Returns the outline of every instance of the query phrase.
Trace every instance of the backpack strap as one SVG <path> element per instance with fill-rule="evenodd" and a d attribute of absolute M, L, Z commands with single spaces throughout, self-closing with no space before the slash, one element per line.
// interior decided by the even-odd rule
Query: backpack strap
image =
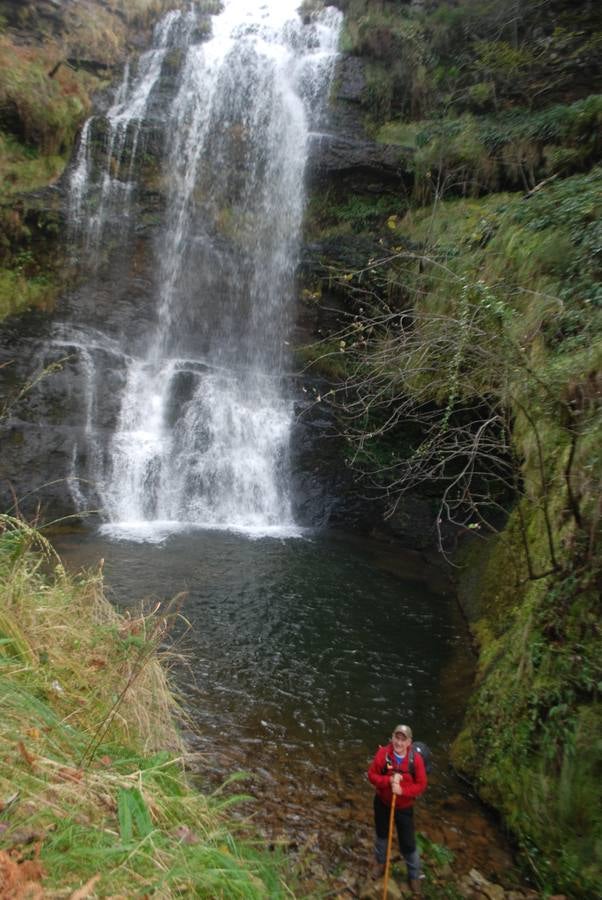
<path fill-rule="evenodd" d="M 381 770 L 381 774 L 384 775 L 389 774 L 394 768 L 393 761 L 390 754 L 386 753 L 385 762 Z"/>
<path fill-rule="evenodd" d="M 415 751 L 412 747 L 408 755 L 408 770 L 412 777 L 415 778 Z M 387 753 L 385 760 L 385 764 L 381 770 L 381 774 L 387 774 L 395 769 L 394 763 L 392 757 Z"/>

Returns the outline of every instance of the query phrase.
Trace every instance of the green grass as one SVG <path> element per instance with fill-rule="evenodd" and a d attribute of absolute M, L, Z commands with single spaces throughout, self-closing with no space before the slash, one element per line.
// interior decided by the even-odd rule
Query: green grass
<path fill-rule="evenodd" d="M 424 200 L 429 199 L 435 184 L 447 184 L 449 194 L 460 193 L 474 196 L 501 188 L 532 188 L 538 181 L 554 176 L 565 176 L 587 169 L 602 157 L 602 95 L 594 95 L 571 104 L 560 104 L 538 111 L 517 108 L 493 115 L 477 116 L 468 113 L 461 116 L 450 115 L 423 122 L 391 121 L 384 124 L 377 133 L 377 140 L 414 149 L 414 156 L 410 166 L 416 177 L 415 193 Z"/>
<path fill-rule="evenodd" d="M 504 112 L 510 105 L 541 108 L 561 99 L 575 99 L 582 96 L 584 77 L 591 83 L 593 91 L 600 90 L 600 80 L 584 74 L 594 71 L 602 43 L 600 16 L 590 8 L 556 10 L 552 19 L 547 9 L 523 4 L 519 10 L 513 0 L 473 0 L 459 4 L 442 2 L 426 8 L 358 0 L 347 0 L 344 5 L 346 17 L 341 47 L 346 51 L 365 57 L 368 62 L 368 82 L 363 100 L 366 116 L 375 128 L 394 116 L 408 120 L 444 118 L 451 114 Z M 555 59 L 554 76 L 550 74 L 549 61 Z"/>
<path fill-rule="evenodd" d="M 546 339 L 546 345 L 560 353 L 591 347 L 602 331 L 602 288 L 598 268 L 600 229 L 602 170 L 595 168 L 589 173 L 552 183 L 526 200 L 522 195 L 500 194 L 477 200 L 456 200 L 438 204 L 435 215 L 428 209 L 411 212 L 398 226 L 398 232 L 424 244 L 438 261 L 445 264 L 456 276 L 484 282 L 502 298 L 510 313 L 515 314 L 511 329 L 517 338 L 541 329 Z M 429 303 L 442 307 L 453 303 L 454 292 L 445 279 L 438 282 L 434 276 L 430 283 Z"/>
<path fill-rule="evenodd" d="M 74 72 L 62 65 L 53 78 L 49 77 L 49 72 L 60 56 L 60 51 L 49 46 L 38 48 L 19 45 L 5 36 L 0 36 L 0 103 L 9 114 L 4 120 L 5 134 L 11 125 L 14 137 L 25 145 L 35 147 L 40 154 L 48 156 L 64 154 L 71 151 L 77 129 L 90 109 L 88 88 L 93 81 L 86 74 Z"/>
<path fill-rule="evenodd" d="M 0 130 L 0 168 L 5 189 L 5 197 L 18 192 L 34 190 L 54 182 L 63 172 L 67 159 L 65 155 L 43 155 L 35 148 L 21 144 L 12 135 L 4 134 Z"/>
<path fill-rule="evenodd" d="M 256 898 L 293 896 L 284 879 L 286 864 L 279 852 L 268 853 L 255 841 L 247 824 L 233 825 L 228 809 L 241 798 L 228 786 L 206 796 L 189 787 L 184 769 L 181 743 L 174 722 L 176 707 L 158 651 L 170 619 L 170 612 L 161 610 L 152 615 L 119 616 L 104 597 L 100 572 L 69 577 L 44 538 L 23 523 L 5 516 L 0 519 L 0 734 L 3 750 L 0 760 L 0 802 L 14 801 L 0 816 L 6 827 L 0 835 L 0 861 L 32 859 L 38 867 L 35 878 L 51 896 L 67 896 L 91 882 L 96 896 L 154 896 L 168 898 L 186 895 L 210 898 Z M 36 845 L 29 845 L 25 835 L 36 834 Z"/>

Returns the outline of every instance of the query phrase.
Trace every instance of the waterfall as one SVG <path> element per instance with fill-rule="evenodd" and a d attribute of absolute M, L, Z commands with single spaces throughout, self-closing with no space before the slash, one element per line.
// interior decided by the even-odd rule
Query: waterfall
<path fill-rule="evenodd" d="M 144 120 L 150 97 L 161 75 L 162 67 L 168 48 L 188 42 L 195 22 L 194 14 L 183 15 L 180 11 L 171 11 L 155 26 L 153 47 L 140 57 L 136 78 L 131 78 L 130 65 L 126 64 L 122 81 L 116 92 L 114 100 L 103 121 L 98 123 L 104 130 L 104 143 L 98 184 L 94 184 L 92 134 L 95 119 L 89 119 L 82 130 L 77 157 L 71 178 L 70 207 L 71 239 L 75 240 L 83 234 L 85 248 L 92 252 L 86 257 L 89 264 L 94 262 L 107 225 L 123 224 L 128 219 L 129 203 L 134 185 L 133 178 L 141 126 Z"/>
<path fill-rule="evenodd" d="M 84 247 L 100 253 L 108 237 L 123 261 L 134 230 L 131 198 L 136 193 L 141 137 L 150 120 L 156 125 L 166 57 L 176 49 L 181 60 L 161 120 L 163 207 L 154 240 L 150 327 L 114 338 L 80 340 L 64 325 L 56 341 L 79 350 L 86 397 L 85 447 L 75 448 L 73 473 L 79 485 L 74 497 L 79 506 L 100 504 L 110 532 L 150 537 L 183 527 L 227 528 L 253 533 L 296 532 L 289 488 L 289 445 L 294 403 L 286 383 L 287 345 L 304 201 L 304 177 L 310 132 L 322 123 L 336 55 L 341 13 L 327 6 L 304 24 L 296 11 L 298 0 L 226 0 L 220 13 L 211 18 L 211 36 L 200 39 L 196 13 L 169 12 L 157 26 L 153 47 L 141 59 L 134 75 L 128 70 L 99 131 L 104 134 L 104 162 L 94 161 L 92 138 L 96 120 L 84 126 L 71 180 L 71 222 Z M 96 396 L 106 383 L 96 370 L 110 359 L 116 413 L 110 430 L 95 422 Z"/>

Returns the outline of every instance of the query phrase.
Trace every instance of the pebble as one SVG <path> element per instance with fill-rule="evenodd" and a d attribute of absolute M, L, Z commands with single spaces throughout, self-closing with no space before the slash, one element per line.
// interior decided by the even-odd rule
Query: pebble
<path fill-rule="evenodd" d="M 254 779 L 249 793 L 256 793 L 257 801 L 240 810 L 241 817 L 251 811 L 255 823 L 268 843 L 276 841 L 285 846 L 292 858 L 301 857 L 303 861 L 300 896 L 323 894 L 337 900 L 382 900 L 383 885 L 369 877 L 373 854 L 372 788 L 361 777 L 333 772 L 327 780 L 317 767 L 294 769 L 296 760 L 283 754 L 283 760 L 278 757 L 278 746 L 255 747 Z M 424 854 L 428 878 L 423 893 L 430 898 L 447 896 L 450 888 L 460 897 L 473 900 L 538 900 L 541 895 L 526 888 L 517 889 L 518 875 L 509 849 L 500 833 L 476 804 L 458 793 L 442 797 L 426 796 L 415 805 L 416 829 L 430 841 L 453 854 L 449 861 L 429 858 L 428 849 Z M 391 900 L 410 897 L 403 864 L 395 850 L 388 890 Z M 248 760 L 236 757 L 236 748 L 212 746 L 205 757 L 210 766 L 211 753 L 217 753 L 231 771 L 249 769 Z M 260 777 L 265 772 L 287 771 L 295 783 L 304 784 L 304 791 L 296 793 L 293 804 L 286 782 Z"/>

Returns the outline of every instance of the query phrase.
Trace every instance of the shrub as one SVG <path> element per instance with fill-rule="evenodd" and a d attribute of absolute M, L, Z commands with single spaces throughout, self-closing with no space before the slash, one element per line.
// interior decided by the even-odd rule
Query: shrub
<path fill-rule="evenodd" d="M 444 187 L 448 192 L 477 196 L 482 193 L 507 187 L 530 189 L 540 180 L 555 175 L 567 175 L 587 169 L 602 157 L 602 95 L 594 95 L 571 104 L 560 104 L 535 113 L 519 108 L 499 115 L 478 117 L 468 114 L 459 117 L 428 120 L 421 123 L 389 123 L 378 132 L 378 140 L 415 146 L 414 166 L 417 196 L 424 202 L 430 200 L 436 185 L 440 193 Z"/>
<path fill-rule="evenodd" d="M 62 66 L 52 79 L 48 73 L 56 62 L 56 56 L 51 51 L 19 46 L 4 37 L 0 39 L 0 107 L 3 111 L 0 115 L 0 126 L 21 142 L 34 146 L 44 155 L 64 154 L 71 150 L 77 129 L 89 110 L 90 102 L 86 86 L 86 76 L 79 76 Z"/>

